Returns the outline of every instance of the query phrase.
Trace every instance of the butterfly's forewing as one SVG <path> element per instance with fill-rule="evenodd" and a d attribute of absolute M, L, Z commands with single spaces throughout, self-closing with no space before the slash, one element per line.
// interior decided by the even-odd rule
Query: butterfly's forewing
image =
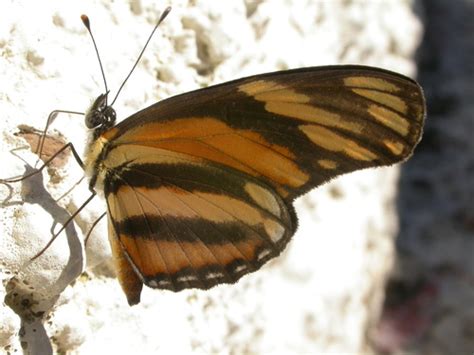
<path fill-rule="evenodd" d="M 422 90 L 416 82 L 398 74 L 379 69 L 356 66 L 335 66 L 293 70 L 254 76 L 173 97 L 137 113 L 100 136 L 104 146 L 101 158 L 106 172 L 102 181 L 112 223 L 123 251 L 140 277 L 148 286 L 176 290 L 190 287 L 207 288 L 219 283 L 234 281 L 280 253 L 296 229 L 296 221 L 292 201 L 298 196 L 339 175 L 364 168 L 388 165 L 407 159 L 420 139 L 425 115 L 425 105 Z"/>

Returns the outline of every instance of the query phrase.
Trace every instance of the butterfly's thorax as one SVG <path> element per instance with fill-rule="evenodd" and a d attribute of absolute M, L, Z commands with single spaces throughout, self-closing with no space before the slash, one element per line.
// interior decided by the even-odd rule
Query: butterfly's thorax
<path fill-rule="evenodd" d="M 99 135 L 96 139 L 93 131 L 91 131 L 85 151 L 85 158 L 84 163 L 85 173 L 89 180 L 90 188 L 95 190 L 96 192 L 101 193 L 103 190 L 103 181 L 105 176 L 106 170 L 103 164 L 103 159 L 100 159 L 104 153 L 109 142 L 103 135 Z"/>
<path fill-rule="evenodd" d="M 117 133 L 117 129 L 113 127 L 99 134 L 95 131 L 91 130 L 84 154 L 85 157 L 84 164 L 85 175 L 89 178 L 89 188 L 100 194 L 102 194 L 104 190 L 104 180 L 111 167 L 110 164 L 115 162 L 106 159 L 112 147 L 112 143 Z"/>

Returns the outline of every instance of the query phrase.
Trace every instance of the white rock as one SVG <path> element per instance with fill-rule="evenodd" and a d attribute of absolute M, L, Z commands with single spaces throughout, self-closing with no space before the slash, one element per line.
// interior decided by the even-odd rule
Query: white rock
<path fill-rule="evenodd" d="M 177 293 L 144 289 L 141 305 L 130 308 L 108 266 L 109 251 L 104 224 L 97 227 L 88 246 L 88 270 L 59 299 L 45 328 L 49 335 L 57 334 L 62 351 L 85 354 L 102 353 L 202 353 L 247 352 L 264 353 L 341 352 L 354 353 L 368 351 L 367 330 L 377 316 L 383 295 L 383 283 L 391 265 L 396 219 L 390 206 L 395 192 L 396 171 L 380 169 L 340 179 L 297 201 L 301 227 L 286 252 L 257 273 L 244 277 L 237 285 L 217 287 L 207 292 L 189 291 Z M 377 65 L 390 65 L 390 69 L 413 70 L 410 59 L 419 39 L 420 27 L 407 2 L 388 2 L 391 6 L 383 6 L 376 2 L 315 2 L 285 1 L 257 2 L 237 0 L 231 3 L 204 1 L 183 1 L 172 2 L 175 8 L 160 28 L 137 69 L 119 97 L 116 107 L 120 119 L 167 96 L 244 75 L 293 67 L 350 62 Z M 92 44 L 78 18 L 83 12 L 89 15 L 113 96 L 133 63 L 164 4 L 153 1 L 136 1 L 131 4 L 93 1 L 67 4 L 58 0 L 42 3 L 31 1 L 0 3 L 0 13 L 6 14 L 0 25 L 0 67 L 3 71 L 0 89 L 2 107 L 0 152 L 3 178 L 21 173 L 23 162 L 7 151 L 25 143 L 12 135 L 19 124 L 26 124 L 42 129 L 48 113 L 57 108 L 84 111 L 94 97 L 104 90 Z M 38 202 L 7 206 L 0 210 L 0 256 L 4 284 L 12 276 L 5 271 L 16 274 L 22 289 L 24 280 L 35 286 L 34 299 L 40 295 L 51 308 L 56 296 L 77 274 L 83 263 L 80 243 L 90 224 L 106 209 L 99 199 L 71 225 L 80 236 L 72 249 L 63 234 L 35 263 L 28 264 L 30 259 L 48 240 L 53 219 L 61 216 L 45 207 L 50 198 L 42 195 Z M 82 151 L 85 143 L 85 131 L 81 116 L 60 116 L 51 129 L 62 133 Z M 57 199 L 81 177 L 79 166 L 71 159 L 61 172 L 61 183 L 48 183 L 45 173 L 47 190 Z M 11 311 L 4 305 L 1 311 L 0 339 L 2 346 L 18 349 L 19 322 L 13 326 Z M 54 209 L 66 206 L 71 214 L 87 197 L 87 186 L 79 186 Z M 12 200 L 21 201 L 20 183 L 13 187 Z M 9 193 L 8 188 L 0 184 L 2 202 Z M 386 22 L 394 13 L 404 19 Z M 69 264 L 73 254 L 75 265 Z"/>

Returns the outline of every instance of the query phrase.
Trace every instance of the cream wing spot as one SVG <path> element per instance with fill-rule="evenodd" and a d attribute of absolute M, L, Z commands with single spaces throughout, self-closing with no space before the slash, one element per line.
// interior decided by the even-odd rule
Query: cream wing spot
<path fill-rule="evenodd" d="M 153 288 L 157 288 L 159 285 L 157 281 L 155 280 L 151 280 L 148 282 L 148 286 L 152 287 Z"/>
<path fill-rule="evenodd" d="M 410 126 L 408 121 L 403 117 L 396 113 L 390 110 L 380 106 L 376 105 L 370 105 L 368 109 L 368 113 L 380 123 L 405 137 L 408 135 Z"/>
<path fill-rule="evenodd" d="M 359 89 L 355 88 L 357 89 L 352 89 L 352 91 L 360 96 L 367 98 L 380 104 L 384 105 L 393 109 L 405 115 L 408 111 L 408 107 L 405 101 L 403 101 L 400 97 L 387 93 L 372 90 L 368 89 Z"/>
<path fill-rule="evenodd" d="M 299 93 L 289 88 L 268 92 L 264 92 L 256 95 L 255 94 L 254 99 L 261 102 L 277 102 L 275 101 L 283 102 L 287 102 L 306 103 L 310 102 L 311 98 L 304 94 Z"/>
<path fill-rule="evenodd" d="M 238 87 L 238 90 L 252 97 L 254 97 L 256 94 L 268 91 L 283 89 L 285 88 L 284 86 L 274 82 L 266 80 L 258 80 L 256 81 L 252 81 L 248 83 L 243 84 Z"/>
<path fill-rule="evenodd" d="M 354 132 L 362 132 L 363 126 L 354 121 L 343 119 L 339 114 L 310 105 L 285 102 L 266 102 L 265 109 L 269 112 L 285 116 L 289 118 L 302 120 L 303 121 L 312 122 L 330 127 L 335 127 L 345 129 Z"/>
<path fill-rule="evenodd" d="M 267 190 L 253 183 L 246 183 L 244 187 L 245 190 L 250 196 L 257 204 L 277 217 L 281 217 L 281 211 L 280 206 L 274 195 Z"/>
<path fill-rule="evenodd" d="M 403 143 L 394 141 L 386 140 L 384 140 L 383 143 L 394 155 L 401 155 L 405 147 Z"/>
<path fill-rule="evenodd" d="M 239 265 L 235 267 L 234 271 L 235 273 L 239 273 L 247 269 L 247 265 Z"/>
<path fill-rule="evenodd" d="M 158 285 L 153 287 L 159 288 L 158 287 L 162 288 L 160 287 L 166 288 L 170 287 L 172 283 L 170 282 L 172 281 L 164 280 L 160 280 L 157 284 L 157 282 L 153 280 L 155 284 L 156 284 Z"/>
<path fill-rule="evenodd" d="M 319 166 L 325 169 L 332 170 L 336 169 L 338 167 L 338 163 L 336 161 L 325 159 L 320 159 L 322 160 L 318 160 L 317 162 Z"/>
<path fill-rule="evenodd" d="M 272 242 L 276 243 L 280 241 L 281 239 L 285 234 L 285 228 L 279 223 L 269 219 L 266 219 L 263 223 L 265 231 L 270 238 Z"/>
<path fill-rule="evenodd" d="M 313 143 L 325 149 L 336 152 L 341 152 L 354 159 L 362 161 L 371 161 L 376 159 L 377 155 L 371 151 L 359 145 L 354 141 L 341 136 L 338 134 L 328 129 L 314 125 L 301 125 L 299 128 Z"/>
<path fill-rule="evenodd" d="M 223 273 L 219 272 L 212 272 L 205 275 L 206 280 L 207 279 L 214 279 L 223 278 L 225 275 Z"/>
<path fill-rule="evenodd" d="M 261 260 L 263 259 L 272 253 L 272 251 L 270 249 L 266 248 L 262 250 L 258 253 L 257 260 Z"/>
<path fill-rule="evenodd" d="M 192 275 L 185 275 L 187 276 L 182 276 L 177 278 L 178 283 L 179 282 L 183 282 L 196 281 L 199 279 L 196 276 Z"/>
<path fill-rule="evenodd" d="M 257 81 L 248 83 L 240 85 L 238 89 L 242 92 L 250 96 L 256 100 L 262 102 L 278 101 L 285 102 L 291 102 L 306 103 L 310 102 L 311 98 L 307 95 L 298 92 L 289 87 L 270 81 L 262 80 Z"/>
<path fill-rule="evenodd" d="M 402 89 L 393 83 L 387 81 L 380 78 L 369 77 L 365 76 L 352 76 L 344 79 L 344 85 L 350 87 L 365 88 L 370 89 L 374 89 L 391 93 L 399 92 Z"/>

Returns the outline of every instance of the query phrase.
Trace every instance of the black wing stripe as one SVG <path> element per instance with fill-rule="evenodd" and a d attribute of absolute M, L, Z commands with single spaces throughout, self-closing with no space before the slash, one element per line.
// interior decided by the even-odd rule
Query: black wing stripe
<path fill-rule="evenodd" d="M 265 242 L 265 238 L 260 235 L 260 233 L 253 228 L 246 224 L 240 223 L 242 222 L 237 222 L 235 230 L 231 229 L 228 231 L 225 230 L 225 225 L 219 224 L 208 223 L 211 227 L 216 230 L 218 235 L 223 236 L 227 236 L 216 242 L 225 243 L 229 242 L 233 247 L 241 256 L 241 258 L 248 268 L 251 269 L 253 265 L 247 258 L 244 252 L 239 247 L 234 239 L 228 237 L 234 237 L 234 231 L 244 226 L 248 230 L 252 231 L 254 235 L 257 235 L 261 240 Z M 201 215 L 197 211 L 187 204 L 177 196 L 177 199 L 181 201 L 181 203 L 194 212 L 197 216 Z M 216 240 L 209 240 L 203 241 L 202 237 L 198 237 L 202 242 L 209 245 L 214 244 Z M 237 220 L 238 219 L 226 210 L 220 209 L 224 212 L 228 214 L 232 217 Z M 187 220 L 186 223 L 188 227 L 191 221 Z M 246 236 L 241 240 L 245 240 L 248 238 Z M 215 208 L 220 206 L 214 204 Z"/>
<path fill-rule="evenodd" d="M 232 191 L 220 189 L 218 186 L 214 186 L 200 181 L 192 180 L 180 177 L 166 178 L 160 177 L 161 181 L 187 192 L 191 193 L 196 190 L 190 188 L 190 186 L 202 187 L 201 191 L 217 192 L 221 194 L 233 197 L 237 199 L 242 199 L 242 195 Z M 273 219 L 276 219 L 274 214 L 269 211 L 258 204 L 253 200 L 250 199 L 245 201 L 245 203 L 259 210 L 260 212 Z M 129 167 L 129 171 L 136 171 L 141 173 L 150 175 L 157 178 L 157 174 L 152 173 L 149 171 L 142 169 L 140 169 L 140 165 L 134 165 Z M 176 184 L 177 181 L 179 181 L 187 183 L 188 188 Z M 291 230 L 291 226 L 285 225 L 287 229 Z M 136 186 L 141 186 L 139 185 L 133 185 Z"/>

